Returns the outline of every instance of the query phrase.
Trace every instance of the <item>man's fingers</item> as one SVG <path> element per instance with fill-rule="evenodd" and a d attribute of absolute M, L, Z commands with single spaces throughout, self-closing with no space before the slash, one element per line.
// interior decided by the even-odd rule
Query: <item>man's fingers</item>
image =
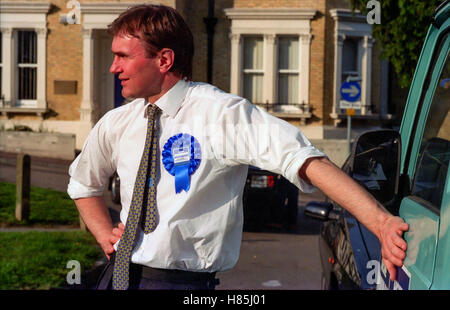
<path fill-rule="evenodd" d="M 397 235 L 393 235 L 391 239 L 392 239 L 392 243 L 397 247 L 403 251 L 406 251 L 407 247 L 407 244 L 405 240 L 401 237 Z"/>
<path fill-rule="evenodd" d="M 112 234 L 115 236 L 119 236 L 120 237 L 122 235 L 123 231 L 117 228 L 115 228 L 112 230 Z"/>
<path fill-rule="evenodd" d="M 397 271 L 395 267 L 390 261 L 386 260 L 384 260 L 385 265 L 389 273 L 390 277 L 391 280 L 394 281 L 396 280 L 396 277 Z"/>
<path fill-rule="evenodd" d="M 120 240 L 124 231 L 124 225 L 121 223 L 120 222 L 117 228 L 113 228 L 112 232 L 112 236 L 110 238 L 110 242 L 113 244 Z"/>
<path fill-rule="evenodd" d="M 113 244 L 107 244 L 109 245 L 104 245 L 102 246 L 103 250 L 103 251 L 108 259 L 108 260 L 110 259 L 110 255 L 115 251 L 113 246 L 111 245 Z"/>
<path fill-rule="evenodd" d="M 110 242 L 113 244 L 115 244 L 118 240 L 119 242 L 120 238 L 115 236 L 111 236 L 110 238 Z"/>
<path fill-rule="evenodd" d="M 409 231 L 409 225 L 407 223 L 403 223 L 399 226 L 399 230 L 402 232 Z"/>

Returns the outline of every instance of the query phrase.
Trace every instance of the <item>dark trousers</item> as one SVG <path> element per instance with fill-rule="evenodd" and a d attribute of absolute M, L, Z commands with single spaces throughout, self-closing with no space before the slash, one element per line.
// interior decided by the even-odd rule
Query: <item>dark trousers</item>
<path fill-rule="evenodd" d="M 161 269 L 152 268 L 136 264 L 130 263 L 130 274 L 129 289 L 132 290 L 214 290 L 219 281 L 218 279 L 215 279 L 215 273 L 193 272 L 177 270 Z M 99 278 L 97 285 L 98 290 L 112 290 L 112 282 L 115 256 L 113 255 L 103 271 Z"/>

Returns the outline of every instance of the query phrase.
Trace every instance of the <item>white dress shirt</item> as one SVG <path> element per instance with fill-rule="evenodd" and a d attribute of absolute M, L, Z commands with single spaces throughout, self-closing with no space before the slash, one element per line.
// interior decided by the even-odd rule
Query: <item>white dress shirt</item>
<path fill-rule="evenodd" d="M 230 270 L 238 260 L 242 235 L 243 217 L 242 195 L 249 165 L 281 174 L 303 191 L 310 192 L 315 188 L 299 178 L 298 172 L 305 160 L 311 157 L 327 156 L 315 148 L 295 126 L 273 116 L 238 96 L 224 92 L 210 84 L 180 81 L 155 103 L 162 111 L 160 119 L 157 179 L 157 199 L 158 225 L 151 234 L 138 233 L 138 242 L 132 253 L 132 262 L 156 268 L 214 272 Z M 69 173 L 71 177 L 67 191 L 72 199 L 102 195 L 110 176 L 116 171 L 120 178 L 120 188 L 122 209 L 120 214 L 121 222 L 126 223 L 135 181 L 144 147 L 147 128 L 145 109 L 149 103 L 143 99 L 136 99 L 130 103 L 112 110 L 105 114 L 92 129 L 79 155 L 70 166 Z M 195 137 L 201 146 L 201 161 L 197 169 L 190 177 L 190 190 L 175 193 L 175 179 L 164 167 L 161 161 L 161 151 L 169 138 L 180 133 L 187 133 Z"/>

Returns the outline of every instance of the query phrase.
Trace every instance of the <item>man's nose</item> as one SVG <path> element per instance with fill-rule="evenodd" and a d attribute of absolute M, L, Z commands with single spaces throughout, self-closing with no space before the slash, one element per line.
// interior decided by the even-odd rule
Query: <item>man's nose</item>
<path fill-rule="evenodd" d="M 118 57 L 116 56 L 115 55 L 113 62 L 110 67 L 110 72 L 113 74 L 119 73 L 120 71 L 120 66 L 118 61 Z"/>

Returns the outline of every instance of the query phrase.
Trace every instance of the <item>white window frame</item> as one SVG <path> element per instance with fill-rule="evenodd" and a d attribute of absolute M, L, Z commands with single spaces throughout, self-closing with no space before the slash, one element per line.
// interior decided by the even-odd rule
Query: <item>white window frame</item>
<path fill-rule="evenodd" d="M 277 101 L 281 104 L 279 97 L 280 97 L 279 84 L 279 79 L 280 75 L 284 74 L 287 75 L 296 75 L 300 81 L 301 72 L 300 65 L 300 59 L 298 59 L 299 64 L 297 68 L 298 69 L 280 69 L 279 66 L 279 57 L 277 57 L 277 66 L 276 71 L 277 87 L 276 91 L 277 95 Z M 298 112 L 298 108 L 294 106 L 290 106 L 289 104 L 287 104 L 279 106 L 283 112 Z M 301 92 L 299 88 L 298 92 L 297 97 L 298 98 L 296 104 L 300 103 L 300 98 Z M 298 40 L 300 39 L 295 37 L 297 36 L 277 36 L 278 40 L 280 37 L 295 38 Z M 299 53 L 300 54 L 296 56 L 300 58 L 301 55 L 299 50 Z M 277 52 L 278 54 L 279 47 L 278 45 L 277 48 Z M 299 45 L 299 49 L 300 49 L 300 43 Z"/>
<path fill-rule="evenodd" d="M 340 108 L 340 88 L 343 82 L 342 79 L 342 58 L 344 41 L 347 37 L 358 38 L 359 42 L 357 46 L 358 64 L 359 73 L 361 74 L 360 79 L 361 95 L 359 103 L 361 104 L 361 110 L 356 110 L 357 114 L 363 116 L 372 116 L 371 105 L 371 95 L 372 53 L 373 40 L 372 39 L 372 26 L 366 22 L 366 16 L 358 13 L 354 13 L 350 10 L 346 9 L 331 9 L 330 13 L 335 22 L 334 36 L 335 40 L 334 67 L 334 92 L 332 113 L 329 115 L 336 120 L 346 115 Z"/>
<path fill-rule="evenodd" d="M 2 90 L 4 98 L 3 107 L 0 108 L 3 112 L 20 112 L 25 109 L 28 112 L 36 112 L 41 115 L 47 110 L 46 91 L 46 52 L 47 24 L 47 14 L 50 9 L 50 3 L 44 2 L 40 3 L 28 2 L 0 2 L 0 30 L 2 33 L 2 52 L 4 60 L 2 74 Z M 18 50 L 17 41 L 17 33 L 22 30 L 34 30 L 37 35 L 37 55 L 36 100 L 18 100 L 18 85 L 17 54 Z"/>
<path fill-rule="evenodd" d="M 37 90 L 38 80 L 38 76 L 36 73 L 35 89 L 36 87 L 36 99 L 20 99 L 19 92 L 20 88 L 19 86 L 20 82 L 19 79 L 19 75 L 18 73 L 16 77 L 16 81 L 15 85 L 18 85 L 15 87 L 16 97 L 16 107 L 35 107 L 37 104 Z M 14 61 L 15 62 L 14 64 L 17 69 L 22 68 L 34 68 L 38 71 L 39 70 L 37 60 L 36 63 L 20 63 L 19 64 L 17 54 Z M 16 29 L 17 33 L 17 34 L 21 31 L 32 31 L 35 29 Z M 19 51 L 19 45 L 18 47 L 19 40 L 16 40 L 15 45 L 15 51 Z M 38 52 L 36 49 L 36 53 L 38 54 Z M 38 58 L 36 54 L 36 59 Z M 18 69 L 17 72 L 19 71 Z"/>
<path fill-rule="evenodd" d="M 244 62 L 241 68 L 242 72 L 241 75 L 242 81 L 241 85 L 243 90 L 243 88 L 245 79 L 245 75 L 254 75 L 252 76 L 261 75 L 263 78 L 263 82 L 264 80 L 264 47 L 262 52 L 263 54 L 263 59 L 262 68 L 260 69 L 246 69 L 244 66 Z M 250 36 L 244 36 L 243 38 L 244 42 L 247 38 L 263 38 L 263 36 L 257 35 L 258 36 L 252 35 Z M 245 41 L 242 48 L 243 50 L 242 52 L 244 56 L 245 50 L 244 52 L 245 46 Z M 257 103 L 264 103 L 262 102 L 254 102 Z"/>
<path fill-rule="evenodd" d="M 264 54 L 263 101 L 269 106 L 277 103 L 278 99 L 277 91 L 278 83 L 277 38 L 283 36 L 295 36 L 299 38 L 299 96 L 299 103 L 303 103 L 305 108 L 301 110 L 297 109 L 293 110 L 288 106 L 286 110 L 282 110 L 272 113 L 282 117 L 301 117 L 302 121 L 306 118 L 311 117 L 309 106 L 309 83 L 310 61 L 311 27 L 310 23 L 316 14 L 317 10 L 313 9 L 280 8 L 272 9 L 232 8 L 224 10 L 225 14 L 231 21 L 231 29 L 230 33 L 231 45 L 231 69 L 230 92 L 243 96 L 243 76 L 242 72 L 243 64 L 243 37 L 248 36 L 263 36 L 264 40 Z"/>

